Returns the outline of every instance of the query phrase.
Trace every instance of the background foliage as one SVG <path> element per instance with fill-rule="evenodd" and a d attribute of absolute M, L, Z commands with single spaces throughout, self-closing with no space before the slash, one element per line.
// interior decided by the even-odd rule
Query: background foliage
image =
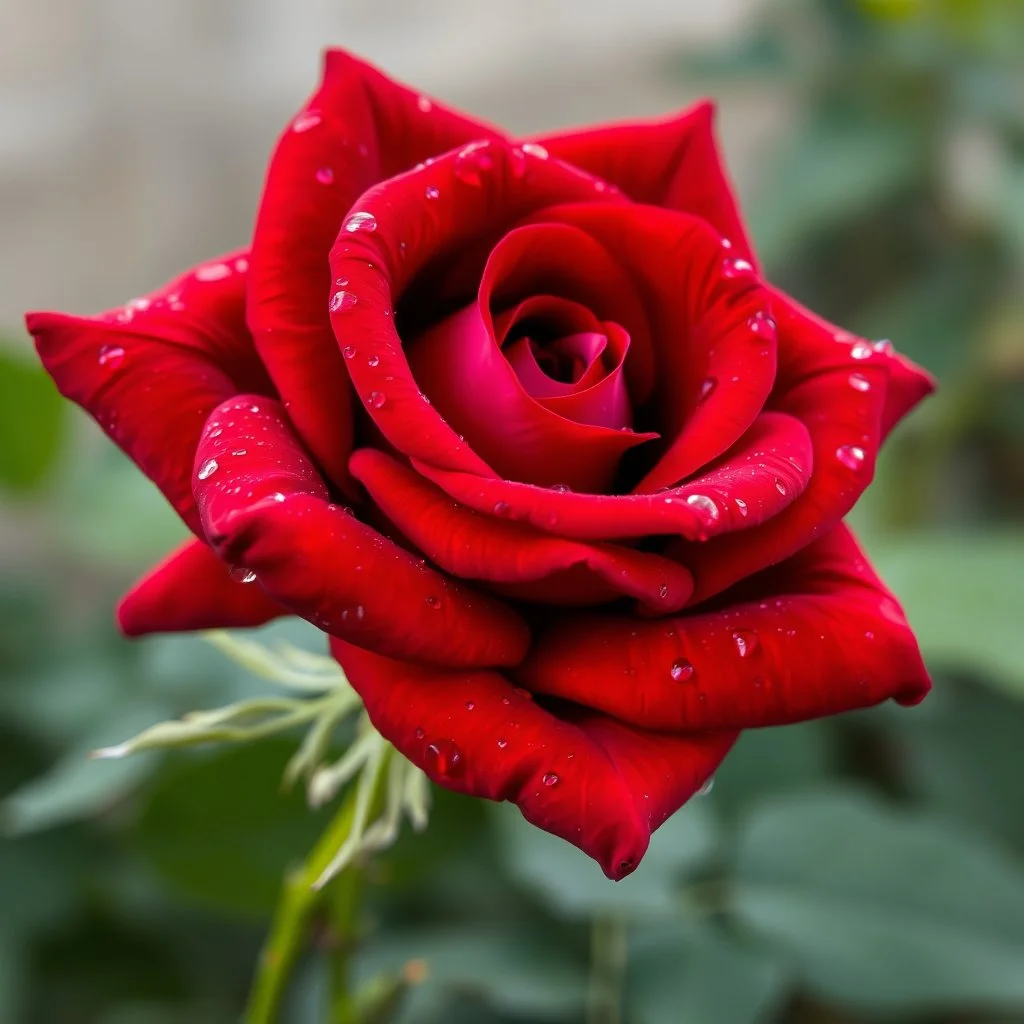
<path fill-rule="evenodd" d="M 1016 0 L 778 0 L 729 52 L 681 52 L 672 72 L 710 91 L 771 90 L 800 112 L 745 202 L 769 276 L 827 317 L 872 338 L 884 334 L 941 378 L 942 392 L 895 435 L 855 522 L 917 629 L 936 680 L 935 694 L 913 712 L 886 707 L 832 721 L 746 734 L 706 795 L 662 828 L 638 874 L 614 886 L 574 849 L 522 824 L 515 812 L 439 793 L 431 826 L 373 863 L 367 879 L 368 929 L 356 960 L 363 976 L 421 958 L 428 970 L 395 1019 L 411 1022 L 583 1021 L 593 955 L 609 969 L 597 980 L 621 985 L 628 1024 L 1024 1021 L 1024 601 L 1024 110 L 1024 11 Z M 285 866 L 308 850 L 325 819 L 279 788 L 290 742 L 107 762 L 86 761 L 85 753 L 169 716 L 260 692 L 261 684 L 192 637 L 125 643 L 113 632 L 110 609 L 127 579 L 182 535 L 159 496 L 56 395 L 38 369 L 0 351 L 0 478 L 11 523 L 25 535 L 23 558 L 0 581 L 0 1020 L 33 1024 L 214 1024 L 237 1020 Z M 318 927 L 285 1013 L 296 1024 L 321 1021 L 331 933 Z M 625 929 L 625 959 L 600 943 Z M 312 640 L 294 623 L 273 627 L 301 643 Z"/>

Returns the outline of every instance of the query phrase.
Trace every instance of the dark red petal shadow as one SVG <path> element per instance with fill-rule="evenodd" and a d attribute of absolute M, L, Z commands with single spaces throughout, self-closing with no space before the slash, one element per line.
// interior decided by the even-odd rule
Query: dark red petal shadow
<path fill-rule="evenodd" d="M 174 551 L 139 580 L 122 598 L 117 609 L 117 622 L 127 636 L 139 636 L 157 632 L 171 632 L 225 628 L 245 628 L 259 626 L 287 612 L 271 600 L 258 584 L 236 582 L 229 574 L 229 568 L 203 541 L 190 540 Z"/>
<path fill-rule="evenodd" d="M 445 788 L 489 799 L 514 801 L 528 821 L 570 842 L 598 861 L 609 878 L 620 879 L 635 869 L 647 849 L 651 832 L 697 791 L 717 767 L 735 740 L 735 732 L 714 732 L 685 737 L 640 731 L 591 712 L 562 720 L 532 701 L 497 672 L 434 671 L 381 657 L 333 639 L 331 649 L 355 689 L 360 693 L 374 726 L 409 759 Z"/>
<path fill-rule="evenodd" d="M 688 572 L 682 566 L 660 556 L 610 544 L 584 544 L 541 533 L 524 524 L 499 520 L 455 504 L 444 492 L 383 453 L 364 448 L 352 455 L 351 470 L 386 516 L 429 559 L 458 578 L 517 584 L 536 584 L 528 590 L 519 589 L 518 596 L 538 600 L 561 592 L 543 584 L 577 566 L 589 577 L 573 591 L 591 603 L 602 603 L 623 595 L 638 599 L 653 613 L 664 614 L 684 608 L 693 585 Z"/>
<path fill-rule="evenodd" d="M 253 241 L 251 286 L 248 313 L 258 349 L 300 435 L 331 481 L 348 488 L 347 461 L 352 445 L 351 393 L 348 378 L 331 331 L 326 306 L 332 283 L 327 258 L 347 209 L 368 188 L 424 160 L 473 139 L 498 137 L 498 132 L 483 123 L 457 113 L 397 83 L 372 66 L 341 50 L 326 53 L 321 85 L 281 136 L 271 162 Z"/>
<path fill-rule="evenodd" d="M 272 393 L 272 387 L 257 357 L 244 320 L 244 300 L 248 262 L 243 251 L 200 265 L 144 298 L 134 300 L 121 309 L 88 318 L 55 313 L 29 313 L 25 318 L 41 359 L 63 395 L 82 406 L 157 485 L 192 531 L 202 534 L 191 490 L 192 463 L 200 432 L 212 408 L 240 391 Z"/>
<path fill-rule="evenodd" d="M 801 721 L 873 705 L 890 697 L 908 705 L 921 701 L 931 686 L 916 641 L 896 601 L 870 568 L 848 529 L 841 525 L 786 562 L 743 585 L 743 592 L 721 609 L 648 622 L 608 615 L 574 615 L 559 621 L 535 640 L 528 659 L 511 674 L 531 690 L 582 703 L 634 725 L 671 731 L 759 727 Z"/>
<path fill-rule="evenodd" d="M 734 192 L 719 154 L 714 134 L 714 105 L 705 100 L 672 117 L 646 121 L 635 121 L 560 132 L 542 137 L 539 141 L 554 155 L 616 185 L 636 201 L 700 216 L 731 242 L 734 253 L 756 265 L 753 250 L 746 233 Z"/>
<path fill-rule="evenodd" d="M 290 430 L 280 403 L 242 396 L 215 409 L 199 442 L 193 484 L 207 539 L 226 562 L 252 570 L 270 599 L 332 634 L 386 654 L 428 664 L 467 667 L 516 664 L 523 657 L 530 639 L 527 627 L 512 609 L 436 572 L 356 518 L 348 510 L 331 503 L 323 481 Z"/>

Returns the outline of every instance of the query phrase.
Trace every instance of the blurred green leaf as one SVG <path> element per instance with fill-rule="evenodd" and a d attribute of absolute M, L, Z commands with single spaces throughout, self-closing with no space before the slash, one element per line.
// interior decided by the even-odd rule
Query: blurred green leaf
<path fill-rule="evenodd" d="M 788 953 L 809 989 L 850 1006 L 890 1011 L 955 1006 L 1019 1006 L 1024 1000 L 1024 872 L 999 851 L 956 826 L 888 806 L 862 793 L 839 789 L 766 802 L 747 819 L 739 837 L 731 904 L 740 922 Z"/>
<path fill-rule="evenodd" d="M 789 987 L 789 973 L 777 955 L 763 949 L 749 948 L 705 923 L 693 920 L 645 926 L 636 929 L 630 940 L 626 1004 L 631 1012 L 628 1019 L 636 1024 L 678 1024 L 683 1021 L 747 1024 L 770 1020 Z"/>
<path fill-rule="evenodd" d="M 30 490 L 44 480 L 60 449 L 65 419 L 65 404 L 48 375 L 36 364 L 14 354 L 8 346 L 0 344 L 0 437 L 4 438 L 0 450 L 0 484 L 18 491 Z"/>
<path fill-rule="evenodd" d="M 1021 610 L 1024 599 L 1024 537 L 1008 534 L 960 534 L 906 535 L 890 546 L 876 550 L 876 565 L 886 582 L 898 596 L 930 664 L 961 666 L 983 675 L 1006 692 L 1024 698 L 1024 632 L 1021 628 Z"/>
<path fill-rule="evenodd" d="M 281 793 L 283 767 L 296 745 L 290 741 L 265 741 L 197 756 L 171 759 L 156 779 L 134 830 L 135 846 L 164 878 L 180 891 L 212 907 L 249 914 L 267 912 L 275 905 L 286 866 L 304 856 L 321 830 L 323 816 L 309 810 L 301 793 Z"/>
<path fill-rule="evenodd" d="M 499 828 L 499 847 L 510 875 L 537 893 L 549 905 L 567 916 L 587 916 L 599 912 L 616 912 L 633 917 L 674 913 L 675 898 L 684 877 L 707 864 L 717 850 L 718 830 L 711 808 L 701 800 L 692 801 L 674 815 L 653 834 L 648 851 L 636 870 L 620 882 L 609 882 L 595 862 L 572 845 L 527 823 L 512 805 L 498 805 L 495 809 L 495 818 Z"/>

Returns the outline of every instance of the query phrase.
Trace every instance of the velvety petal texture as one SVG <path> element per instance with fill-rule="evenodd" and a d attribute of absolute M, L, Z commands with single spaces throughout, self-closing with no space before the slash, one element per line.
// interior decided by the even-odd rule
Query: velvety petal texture
<path fill-rule="evenodd" d="M 659 120 L 590 127 L 521 142 L 437 102 L 343 51 L 328 51 L 320 84 L 278 139 L 249 249 L 201 265 L 155 293 L 94 318 L 42 312 L 27 317 L 42 360 L 63 393 L 84 407 L 157 484 L 196 535 L 128 591 L 117 612 L 125 634 L 259 625 L 281 614 L 297 614 L 322 629 L 378 731 L 442 787 L 517 804 L 528 820 L 580 847 L 616 879 L 639 865 L 652 831 L 705 784 L 742 730 L 830 715 L 892 699 L 913 705 L 931 685 L 907 621 L 841 521 L 870 481 L 885 436 L 933 387 L 930 377 L 891 348 L 841 331 L 763 281 L 715 140 L 710 103 Z"/>

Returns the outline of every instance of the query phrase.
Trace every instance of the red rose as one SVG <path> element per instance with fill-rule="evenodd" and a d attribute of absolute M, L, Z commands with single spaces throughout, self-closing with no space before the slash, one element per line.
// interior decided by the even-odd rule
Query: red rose
<path fill-rule="evenodd" d="M 890 349 L 838 331 L 762 281 L 715 147 L 708 103 L 666 120 L 588 129 L 521 143 L 411 91 L 343 52 L 329 52 L 322 85 L 284 133 L 273 157 L 251 249 L 201 266 L 147 297 L 95 318 L 33 313 L 27 319 L 42 359 L 63 393 L 85 407 L 164 492 L 196 536 L 126 596 L 118 614 L 126 633 L 257 624 L 289 611 L 321 626 L 379 731 L 444 787 L 515 802 L 530 821 L 578 845 L 616 879 L 635 868 L 656 828 L 707 780 L 743 728 L 787 723 L 894 699 L 916 703 L 930 687 L 915 641 L 900 610 L 841 521 L 870 480 L 880 441 L 932 387 L 929 377 Z"/>

